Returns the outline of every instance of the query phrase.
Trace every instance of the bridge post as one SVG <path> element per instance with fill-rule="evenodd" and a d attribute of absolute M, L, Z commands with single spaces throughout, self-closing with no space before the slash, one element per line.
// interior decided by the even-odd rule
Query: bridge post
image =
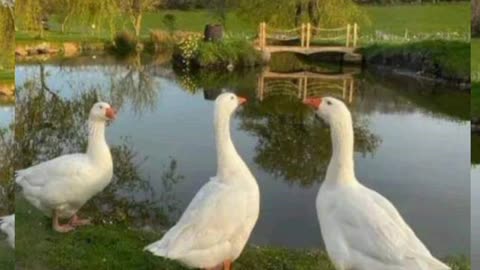
<path fill-rule="evenodd" d="M 357 46 L 358 32 L 358 24 L 356 23 L 354 24 L 353 37 L 353 47 L 356 47 Z"/>
<path fill-rule="evenodd" d="M 348 49 L 350 42 L 350 31 L 351 33 L 350 28 L 350 24 L 347 25 L 346 41 L 346 46 Z"/>
<path fill-rule="evenodd" d="M 352 78 L 350 82 L 349 97 L 349 103 L 352 103 L 353 99 L 354 85 L 354 79 Z"/>
<path fill-rule="evenodd" d="M 301 28 L 301 47 L 305 47 L 305 25 L 306 24 L 302 23 Z"/>
<path fill-rule="evenodd" d="M 309 23 L 307 23 L 307 28 L 306 33 L 307 31 L 306 42 L 306 47 L 307 49 L 310 48 L 311 31 L 311 24 Z"/>
<path fill-rule="evenodd" d="M 259 32 L 260 46 L 262 50 L 265 49 L 266 45 L 266 24 L 265 22 L 261 22 L 260 25 Z"/>

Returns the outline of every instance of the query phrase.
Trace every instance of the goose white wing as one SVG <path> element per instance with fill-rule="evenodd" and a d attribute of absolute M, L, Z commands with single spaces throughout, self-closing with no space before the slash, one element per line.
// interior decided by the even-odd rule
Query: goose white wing
<path fill-rule="evenodd" d="M 43 202 L 46 202 L 52 205 L 59 203 L 72 196 L 79 188 L 85 184 L 87 180 L 91 178 L 90 172 L 91 164 L 87 156 L 83 154 L 74 154 L 70 155 L 65 155 L 39 164 L 26 169 L 17 171 L 16 178 L 16 182 L 22 187 L 27 198 L 33 196 L 41 198 Z"/>
<path fill-rule="evenodd" d="M 229 241 L 241 228 L 243 222 L 247 217 L 247 200 L 245 195 L 242 191 L 230 186 L 223 184 L 218 181 L 212 180 L 205 185 L 196 195 L 189 205 L 176 225 L 168 231 L 162 239 L 144 248 L 159 256 L 165 256 L 173 259 L 183 257 L 193 253 L 205 252 L 205 254 L 223 249 L 229 250 Z"/>
<path fill-rule="evenodd" d="M 338 204 L 333 213 L 332 217 L 339 229 L 351 252 L 359 255 L 366 263 L 370 262 L 379 265 L 396 266 L 400 269 L 424 270 L 422 269 L 436 270 L 451 269 L 433 257 L 424 245 L 405 222 L 396 209 L 388 200 L 379 194 L 365 187 L 361 187 L 361 191 L 350 194 L 338 200 Z"/>

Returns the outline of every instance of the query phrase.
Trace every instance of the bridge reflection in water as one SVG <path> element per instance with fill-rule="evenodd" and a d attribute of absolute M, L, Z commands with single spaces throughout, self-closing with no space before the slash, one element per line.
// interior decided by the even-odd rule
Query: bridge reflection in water
<path fill-rule="evenodd" d="M 325 74 L 306 71 L 288 73 L 272 72 L 267 67 L 261 74 L 258 79 L 257 94 L 257 98 L 261 101 L 272 95 L 284 95 L 295 96 L 302 100 L 312 97 L 319 97 L 327 95 L 343 99 L 345 102 L 352 103 L 353 101 L 355 89 L 355 75 L 359 74 L 360 70 L 355 70 L 343 73 L 335 74 Z"/>

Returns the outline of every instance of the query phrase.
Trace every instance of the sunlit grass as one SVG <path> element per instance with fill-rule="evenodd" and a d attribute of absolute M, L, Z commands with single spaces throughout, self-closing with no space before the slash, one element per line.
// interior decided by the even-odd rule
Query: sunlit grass
<path fill-rule="evenodd" d="M 412 36 L 416 33 L 470 33 L 470 4 L 466 2 L 447 4 L 404 5 L 394 6 L 361 6 L 370 18 L 371 24 L 367 25 L 360 25 L 360 35 L 371 35 L 378 31 L 385 32 L 396 35 L 404 35 L 406 29 Z M 164 10 L 162 11 L 146 13 L 144 17 L 141 33 L 142 38 L 147 38 L 151 30 L 168 30 L 162 21 L 166 14 L 172 14 L 175 18 L 175 30 L 185 31 L 203 32 L 205 25 L 218 22 L 207 10 L 191 10 L 187 11 L 173 10 Z M 89 29 L 71 29 L 66 33 L 60 33 L 60 25 L 53 15 L 49 24 L 51 31 L 46 31 L 43 39 L 53 41 L 95 41 L 110 40 L 113 36 L 106 32 L 94 33 Z M 228 13 L 226 24 L 226 32 L 251 35 L 256 34 L 258 25 L 241 19 L 234 11 Z M 22 42 L 38 40 L 38 33 L 28 33 L 24 31 L 18 31 L 16 35 L 16 41 Z M 118 21 L 117 30 L 127 29 L 132 30 L 131 24 L 127 21 Z"/>

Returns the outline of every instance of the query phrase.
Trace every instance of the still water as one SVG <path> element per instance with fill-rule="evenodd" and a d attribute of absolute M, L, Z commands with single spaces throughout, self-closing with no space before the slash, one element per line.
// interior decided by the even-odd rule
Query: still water
<path fill-rule="evenodd" d="M 472 226 L 471 230 L 472 234 L 472 242 L 471 261 L 472 269 L 480 269 L 480 212 L 478 206 L 480 203 L 480 169 L 477 164 L 472 168 L 471 175 L 471 205 L 476 206 L 472 208 Z"/>
<path fill-rule="evenodd" d="M 17 102 L 17 136 L 25 156 L 18 166 L 26 166 L 62 153 L 82 149 L 85 145 L 84 121 L 91 104 L 99 97 L 119 108 L 119 118 L 107 129 L 107 137 L 114 150 L 118 188 L 113 191 L 119 203 L 137 206 L 126 210 L 126 215 L 139 216 L 138 226 L 155 226 L 151 213 L 144 209 L 151 207 L 157 211 L 163 211 L 174 221 L 199 189 L 216 171 L 212 118 L 214 98 L 223 91 L 233 91 L 249 98 L 249 103 L 237 112 L 232 122 L 233 142 L 259 182 L 261 193 L 261 215 L 251 239 L 253 245 L 277 245 L 295 248 L 323 247 L 315 209 L 315 198 L 330 156 L 330 139 L 328 130 L 300 101 L 305 96 L 332 95 L 342 98 L 348 103 L 354 118 L 356 138 L 356 173 L 361 182 L 388 197 L 436 256 L 470 254 L 470 153 L 469 95 L 456 89 L 445 89 L 415 80 L 385 75 L 360 74 L 358 70 L 345 70 L 341 73 L 323 75 L 307 72 L 276 73 L 271 70 L 225 73 L 207 73 L 193 74 L 173 72 L 172 68 L 156 64 L 120 63 L 107 59 L 82 59 L 44 63 L 16 64 Z M 106 202 L 100 209 L 108 216 L 115 204 Z M 126 180 L 133 179 L 142 185 Z"/>

